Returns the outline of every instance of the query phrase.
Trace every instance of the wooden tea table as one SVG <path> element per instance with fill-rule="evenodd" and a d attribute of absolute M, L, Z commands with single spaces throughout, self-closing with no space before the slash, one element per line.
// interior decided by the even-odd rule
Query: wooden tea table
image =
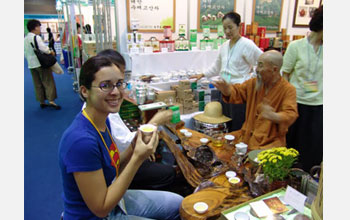
<path fill-rule="evenodd" d="M 237 184 L 233 186 L 228 181 L 225 172 L 221 174 L 207 178 L 203 177 L 189 160 L 189 157 L 185 155 L 170 136 L 163 129 L 160 134 L 160 136 L 167 144 L 170 150 L 174 155 L 177 161 L 177 163 L 185 178 L 191 186 L 196 187 L 205 185 L 209 181 L 211 182 L 210 186 L 202 189 L 184 198 L 180 208 L 180 214 L 182 219 L 196 220 L 199 219 L 216 219 L 220 217 L 220 213 L 224 210 L 252 199 L 249 193 L 249 189 L 246 183 L 245 183 L 242 175 L 237 174 L 241 181 Z M 235 149 L 225 144 L 221 147 L 213 147 L 210 141 L 208 145 L 215 154 L 218 159 L 229 164 L 229 167 L 238 171 L 238 174 L 240 169 L 235 168 L 231 161 L 231 158 L 235 151 Z M 200 138 L 206 138 L 210 139 L 208 136 L 199 132 L 185 128 L 192 133 L 192 137 L 182 143 L 182 146 L 185 145 L 196 148 L 200 146 Z M 207 203 L 209 207 L 207 212 L 203 214 L 197 214 L 192 206 L 199 201 Z M 168 126 L 166 127 L 182 140 L 183 136 L 179 131 L 185 127 L 172 127 Z"/>

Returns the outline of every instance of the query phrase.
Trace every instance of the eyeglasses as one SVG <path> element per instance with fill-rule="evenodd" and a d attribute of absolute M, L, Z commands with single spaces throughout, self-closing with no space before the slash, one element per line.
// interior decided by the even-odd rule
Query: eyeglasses
<path fill-rule="evenodd" d="M 99 86 L 90 86 L 92 87 L 99 88 L 104 92 L 109 92 L 113 91 L 115 87 L 119 89 L 119 90 L 123 90 L 127 87 L 127 83 L 123 82 L 118 82 L 114 85 L 113 83 L 109 82 L 101 82 Z"/>

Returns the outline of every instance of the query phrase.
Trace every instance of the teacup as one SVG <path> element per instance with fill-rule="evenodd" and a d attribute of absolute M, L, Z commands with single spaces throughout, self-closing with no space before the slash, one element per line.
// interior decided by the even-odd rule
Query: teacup
<path fill-rule="evenodd" d="M 141 130 L 142 134 L 142 139 L 145 144 L 148 144 L 151 138 L 153 133 L 156 129 L 156 126 L 152 124 L 145 124 L 143 125 L 142 125 L 138 128 Z"/>
<path fill-rule="evenodd" d="M 208 205 L 204 202 L 199 202 L 195 203 L 193 207 L 196 212 L 200 214 L 201 214 L 205 213 L 208 209 Z"/>
<path fill-rule="evenodd" d="M 236 152 L 238 155 L 242 155 L 246 154 L 248 146 L 248 145 L 242 142 L 239 143 L 235 145 L 236 147 Z"/>
<path fill-rule="evenodd" d="M 233 142 L 235 138 L 235 136 L 231 135 L 226 135 L 224 136 L 226 141 L 226 142 L 229 146 L 233 146 Z"/>

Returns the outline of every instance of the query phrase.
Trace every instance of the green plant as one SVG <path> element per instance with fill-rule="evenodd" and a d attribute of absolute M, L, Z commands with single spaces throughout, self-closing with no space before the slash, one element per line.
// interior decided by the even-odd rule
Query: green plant
<path fill-rule="evenodd" d="M 270 183 L 276 180 L 285 180 L 289 173 L 293 165 L 298 158 L 299 152 L 293 148 L 279 147 L 275 148 L 273 148 L 265 150 L 260 152 L 257 157 L 258 157 L 259 164 L 262 168 L 265 178 L 267 177 Z"/>

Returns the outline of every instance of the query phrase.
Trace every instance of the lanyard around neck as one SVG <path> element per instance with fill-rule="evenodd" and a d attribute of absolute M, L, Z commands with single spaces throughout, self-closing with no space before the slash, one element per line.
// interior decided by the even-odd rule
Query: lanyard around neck
<path fill-rule="evenodd" d="M 227 60 L 226 71 L 228 72 L 229 63 L 232 56 L 233 56 L 233 52 L 237 44 L 240 39 L 240 37 L 234 44 L 232 47 L 233 48 L 230 48 L 230 44 L 229 42 L 228 49 L 228 53 Z"/>
<path fill-rule="evenodd" d="M 106 149 L 114 166 L 116 170 L 116 177 L 118 177 L 118 171 L 120 163 L 117 163 L 116 165 L 115 161 L 114 161 L 109 149 L 102 135 L 97 127 L 88 115 L 85 110 L 84 108 L 82 112 L 82 113 L 89 121 L 94 127 L 100 136 L 102 141 L 103 142 Z M 112 137 L 108 128 L 108 126 L 106 126 L 107 130 L 112 142 L 116 147 L 117 154 L 119 154 L 119 151 L 115 143 L 114 142 Z"/>
<path fill-rule="evenodd" d="M 311 68 L 310 51 L 310 47 L 311 45 L 311 50 L 313 50 L 312 45 L 311 43 L 308 48 L 308 72 L 309 70 L 308 79 L 311 80 L 315 80 L 311 78 L 314 76 L 314 75 L 317 69 L 319 63 L 321 52 L 323 47 L 321 44 L 318 50 L 317 59 L 315 67 L 313 72 L 312 73 Z"/>

